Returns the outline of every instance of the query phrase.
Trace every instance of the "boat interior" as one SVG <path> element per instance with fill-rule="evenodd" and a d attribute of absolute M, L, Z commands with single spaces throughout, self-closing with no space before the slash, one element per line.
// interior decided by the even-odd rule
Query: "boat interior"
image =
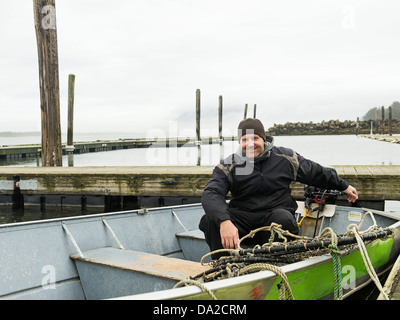
<path fill-rule="evenodd" d="M 106 299 L 169 289 L 182 280 L 205 271 L 210 268 L 201 264 L 200 260 L 209 250 L 202 233 L 198 228 L 198 222 L 204 213 L 200 204 L 183 206 L 140 210 L 34 222 L 0 226 L 0 240 L 9 248 L 0 253 L 0 264 L 4 266 L 1 271 L 3 284 L 0 288 L 0 299 Z M 362 208 L 347 209 L 327 205 L 325 211 L 318 213 L 318 218 L 311 214 L 302 221 L 301 234 L 310 236 L 315 232 L 319 233 L 328 225 L 338 234 L 345 233 L 348 223 L 359 223 L 365 214 Z M 396 216 L 382 213 L 374 215 L 378 225 L 385 228 L 399 220 Z M 305 216 L 301 202 L 296 218 L 299 222 Z M 373 223 L 367 219 L 362 228 L 367 228 Z M 44 265 L 51 268 L 44 269 Z"/>

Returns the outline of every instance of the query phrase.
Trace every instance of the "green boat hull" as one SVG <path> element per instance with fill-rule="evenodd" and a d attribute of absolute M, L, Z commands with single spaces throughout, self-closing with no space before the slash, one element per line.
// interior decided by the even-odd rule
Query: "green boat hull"
<path fill-rule="evenodd" d="M 333 260 L 330 259 L 326 262 L 309 269 L 303 270 L 287 275 L 294 295 L 295 299 L 305 300 L 328 299 L 333 299 L 334 295 L 333 290 L 335 285 L 334 280 L 334 271 Z M 342 273 L 342 285 L 344 296 L 350 294 L 353 290 L 361 288 L 369 279 L 369 275 L 360 252 L 358 250 L 340 258 Z M 393 238 L 385 240 L 377 240 L 367 246 L 367 251 L 374 269 L 383 272 L 387 267 L 393 243 Z M 279 299 L 278 285 L 280 281 L 278 279 L 268 292 L 266 299 L 271 300 Z"/>
<path fill-rule="evenodd" d="M 334 299 L 334 274 L 333 261 L 330 255 L 319 256 L 306 261 L 292 264 L 286 273 L 293 295 L 296 300 Z M 252 281 L 242 281 L 242 283 L 235 285 L 226 284 L 226 286 L 218 289 L 212 290 L 217 299 L 226 300 L 238 299 L 241 300 L 279 300 L 279 289 L 282 279 L 269 271 L 258 272 L 259 278 Z M 364 286 L 371 280 L 368 273 L 360 251 L 356 250 L 348 253 L 340 257 L 342 272 L 342 278 L 343 296 L 345 297 Z M 369 257 L 374 268 L 378 273 L 382 272 L 389 268 L 394 239 L 392 237 L 384 240 L 375 240 L 366 246 Z M 198 299 L 210 299 L 210 296 L 205 292 L 201 292 L 186 296 L 182 296 L 178 299 L 200 300 Z M 287 269 L 283 266 L 282 270 Z M 229 281 L 230 279 L 220 281 Z"/>

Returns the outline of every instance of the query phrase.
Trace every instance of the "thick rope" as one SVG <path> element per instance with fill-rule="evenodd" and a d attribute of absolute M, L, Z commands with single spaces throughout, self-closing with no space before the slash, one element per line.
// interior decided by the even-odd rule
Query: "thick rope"
<path fill-rule="evenodd" d="M 337 246 L 338 242 L 338 238 L 334 231 L 329 227 L 326 227 L 322 232 L 320 236 L 321 236 L 326 233 L 329 233 L 331 237 L 331 243 L 328 247 L 333 260 L 334 285 L 334 299 L 337 300 L 341 300 L 343 299 L 343 295 L 341 271 L 341 267 L 340 252 L 338 247 Z"/>
<path fill-rule="evenodd" d="M 360 253 L 362 257 L 367 271 L 372 280 L 375 284 L 379 290 L 381 294 L 380 295 L 384 300 L 389 300 L 389 298 L 382 286 L 368 255 L 368 253 L 364 243 L 360 235 L 364 233 L 370 232 L 376 230 L 378 227 L 376 221 L 372 212 L 369 211 L 365 213 L 363 218 L 359 225 L 351 224 L 347 227 L 347 233 L 354 235 L 357 241 L 359 248 Z M 370 216 L 374 224 L 365 231 L 359 231 L 364 221 L 367 216 Z"/>
<path fill-rule="evenodd" d="M 327 247 L 330 249 L 330 253 L 332 256 L 333 261 L 334 279 L 334 299 L 337 300 L 341 300 L 343 299 L 343 295 L 341 271 L 341 262 L 339 254 L 338 255 L 339 250 L 337 246 L 332 244 L 331 244 Z"/>
<path fill-rule="evenodd" d="M 395 288 L 397 288 L 399 280 L 400 264 L 400 254 L 391 270 L 389 275 L 383 288 L 385 293 L 389 296 L 390 300 L 392 298 Z M 384 300 L 384 296 L 381 292 L 377 299 L 378 300 Z"/>
<path fill-rule="evenodd" d="M 362 225 L 363 224 L 366 217 L 369 216 L 370 216 L 373 222 L 373 225 L 369 228 L 368 229 L 368 230 L 377 228 L 377 224 L 373 214 L 371 211 L 367 211 L 364 215 L 359 225 L 358 226 L 358 230 L 360 230 Z"/>
<path fill-rule="evenodd" d="M 216 296 L 214 295 L 212 291 L 207 288 L 204 284 L 198 281 L 190 279 L 184 279 L 177 283 L 173 288 L 177 288 L 183 286 L 190 285 L 194 285 L 198 287 L 204 292 L 205 292 L 210 296 L 212 300 L 217 300 Z"/>
<path fill-rule="evenodd" d="M 286 296 L 286 292 L 288 295 L 288 300 L 294 300 L 294 298 L 288 279 L 286 275 L 282 269 L 276 266 L 270 264 L 264 263 L 256 263 L 243 267 L 239 272 L 239 276 L 248 273 L 256 272 L 264 270 L 268 270 L 274 272 L 277 276 L 281 277 L 283 285 L 280 286 L 279 291 L 280 292 L 279 297 L 280 300 L 285 300 Z"/>
<path fill-rule="evenodd" d="M 216 253 L 220 253 L 224 252 L 229 253 L 236 255 L 238 254 L 238 250 L 236 249 L 219 249 L 208 253 L 203 256 L 200 261 L 201 265 L 205 265 L 204 260 L 207 257 L 212 255 Z M 211 263 L 206 263 L 209 264 Z"/>
<path fill-rule="evenodd" d="M 264 244 L 263 246 L 273 242 L 275 238 L 275 236 L 278 236 L 278 238 L 283 240 L 283 242 L 288 242 L 286 237 L 291 237 L 296 239 L 307 240 L 311 239 L 311 238 L 303 236 L 299 236 L 291 233 L 287 230 L 282 229 L 282 225 L 276 224 L 277 223 L 273 223 L 269 226 L 265 226 L 251 231 L 245 236 L 238 240 L 238 250 L 244 250 L 241 246 L 242 241 L 248 238 L 252 238 L 256 235 L 255 234 L 261 231 L 266 231 L 271 233 L 270 240 L 269 238 L 269 243 Z"/>
<path fill-rule="evenodd" d="M 365 266 L 369 275 L 381 293 L 383 297 L 385 300 L 389 300 L 389 298 L 385 291 L 383 289 L 379 279 L 369 258 L 367 250 L 363 241 L 360 236 L 360 234 L 357 226 L 353 225 L 352 224 L 352 228 L 350 229 L 354 235 L 356 237 L 359 248 L 359 250 L 363 259 Z"/>

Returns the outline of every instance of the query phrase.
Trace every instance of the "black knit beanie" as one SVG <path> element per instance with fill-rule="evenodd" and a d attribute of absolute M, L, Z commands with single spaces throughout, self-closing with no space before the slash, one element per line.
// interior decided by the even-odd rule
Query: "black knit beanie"
<path fill-rule="evenodd" d="M 247 133 L 252 133 L 256 134 L 261 137 L 265 142 L 266 140 L 266 133 L 264 129 L 264 127 L 262 123 L 259 119 L 252 118 L 248 118 L 243 120 L 239 123 L 238 130 L 238 138 L 239 142 L 242 136 L 247 134 L 245 130 L 254 130 L 250 132 Z"/>

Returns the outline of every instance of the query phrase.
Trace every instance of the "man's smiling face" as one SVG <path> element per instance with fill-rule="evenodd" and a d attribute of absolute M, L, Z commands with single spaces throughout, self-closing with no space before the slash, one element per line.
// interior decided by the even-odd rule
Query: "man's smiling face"
<path fill-rule="evenodd" d="M 242 151 L 247 157 L 251 158 L 255 158 L 262 154 L 264 151 L 264 141 L 261 137 L 256 134 L 246 134 L 241 137 L 241 147 Z"/>

